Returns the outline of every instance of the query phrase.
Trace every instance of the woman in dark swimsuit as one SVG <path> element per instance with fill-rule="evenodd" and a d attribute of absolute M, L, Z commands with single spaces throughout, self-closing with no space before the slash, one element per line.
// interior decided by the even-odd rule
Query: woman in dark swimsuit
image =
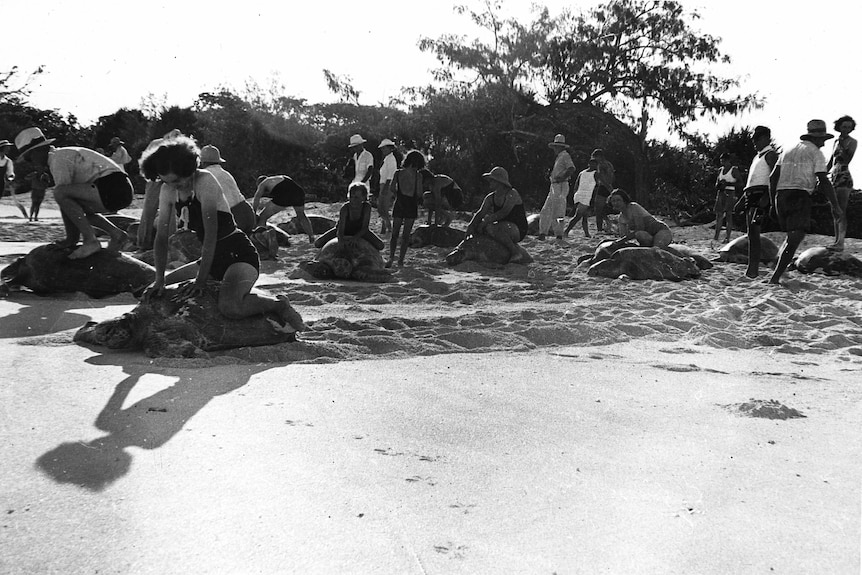
<path fill-rule="evenodd" d="M 523 258 L 516 244 L 523 240 L 527 232 L 527 222 L 525 209 L 519 193 L 511 186 L 506 170 L 499 166 L 482 175 L 491 186 L 491 192 L 485 197 L 479 210 L 473 217 L 468 225 L 467 230 L 468 235 L 475 234 L 486 234 L 505 246 L 510 253 L 509 263 L 519 263 Z"/>
<path fill-rule="evenodd" d="M 199 168 L 199 149 L 191 138 L 179 135 L 145 151 L 141 161 L 142 171 L 148 180 L 161 182 L 157 227 L 154 247 L 156 279 L 143 295 L 145 299 L 162 296 L 166 285 L 194 279 L 180 287 L 178 297 L 186 298 L 201 294 L 208 278 L 220 281 L 218 300 L 219 311 L 231 320 L 270 312 L 277 313 L 286 324 L 298 332 L 306 329 L 301 317 L 292 307 L 284 294 L 274 298 L 250 292 L 259 276 L 259 263 L 258 254 L 248 238 L 237 227 L 220 186 L 212 174 Z M 196 233 L 202 244 L 201 258 L 165 274 L 166 270 L 170 222 L 185 206 L 189 209 L 189 228 Z"/>
<path fill-rule="evenodd" d="M 423 180 L 420 171 L 425 168 L 426 162 L 422 153 L 416 150 L 412 150 L 407 154 L 402 163 L 402 168 L 396 171 L 391 186 L 395 193 L 395 201 L 392 214 L 393 220 L 392 236 L 390 242 L 390 254 L 386 264 L 387 269 L 392 266 L 399 237 L 401 235 L 401 243 L 398 264 L 399 268 L 403 266 L 410 239 L 413 225 L 418 215 L 418 206 L 423 194 Z M 403 235 L 401 232 L 403 223 Z"/>
<path fill-rule="evenodd" d="M 385 244 L 376 234 L 369 229 L 372 206 L 367 200 L 368 188 L 366 184 L 361 182 L 355 182 L 349 186 L 348 195 L 350 200 L 344 204 L 340 210 L 339 217 L 337 224 L 317 239 L 314 246 L 321 249 L 326 243 L 337 237 L 340 241 L 347 236 L 359 237 L 367 241 L 378 250 L 382 250 Z"/>

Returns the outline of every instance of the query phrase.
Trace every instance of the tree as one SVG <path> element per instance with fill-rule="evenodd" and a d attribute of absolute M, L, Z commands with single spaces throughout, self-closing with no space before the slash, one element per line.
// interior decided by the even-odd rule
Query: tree
<path fill-rule="evenodd" d="M 20 72 L 17 66 L 13 66 L 12 68 L 4 72 L 0 72 L 0 103 L 4 104 L 21 105 L 25 105 L 30 94 L 29 84 L 35 77 L 45 72 L 43 67 L 38 67 L 25 78 L 19 78 Z"/>
<path fill-rule="evenodd" d="M 762 100 L 755 94 L 730 95 L 740 85 L 737 79 L 718 76 L 709 71 L 709 65 L 730 62 L 730 58 L 719 51 L 720 39 L 694 31 L 688 21 L 700 18 L 696 11 L 686 14 L 679 2 L 654 0 L 613 0 L 581 15 L 564 12 L 553 26 L 555 30 L 542 54 L 544 96 L 551 102 L 576 102 L 594 105 L 626 118 L 639 129 L 644 140 L 650 111 L 663 110 L 668 114 L 670 130 L 686 138 L 688 123 L 700 117 L 709 117 L 762 107 Z"/>

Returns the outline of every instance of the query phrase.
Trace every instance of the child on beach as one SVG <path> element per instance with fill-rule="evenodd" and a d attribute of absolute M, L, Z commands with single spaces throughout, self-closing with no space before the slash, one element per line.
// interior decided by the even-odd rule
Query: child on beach
<path fill-rule="evenodd" d="M 568 235 L 572 228 L 581 220 L 585 237 L 589 239 L 588 221 L 587 217 L 595 190 L 597 186 L 596 173 L 598 162 L 594 157 L 589 160 L 588 168 L 580 172 L 577 177 L 575 185 L 576 191 L 573 197 L 573 201 L 575 205 L 575 213 L 565 230 L 565 235 Z"/>
<path fill-rule="evenodd" d="M 341 240 L 345 237 L 358 237 L 367 241 L 378 250 L 383 250 L 385 243 L 369 229 L 372 207 L 368 199 L 368 188 L 366 184 L 361 182 L 354 182 L 349 187 L 348 191 L 349 201 L 342 206 L 339 213 L 339 218 L 336 226 L 321 235 L 314 244 L 316 248 L 321 248 L 328 242 L 334 238 Z"/>

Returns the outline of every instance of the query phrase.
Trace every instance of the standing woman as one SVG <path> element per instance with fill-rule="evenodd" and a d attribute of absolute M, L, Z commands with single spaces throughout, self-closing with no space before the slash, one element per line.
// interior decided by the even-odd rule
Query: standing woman
<path fill-rule="evenodd" d="M 632 201 L 626 192 L 617 187 L 608 198 L 608 204 L 616 211 L 620 212 L 619 223 L 619 232 L 622 238 L 614 243 L 620 245 L 632 239 L 636 240 L 640 246 L 666 248 L 672 241 L 672 232 L 666 224 L 657 219 L 638 203 Z"/>
<path fill-rule="evenodd" d="M 390 241 L 390 255 L 384 267 L 391 268 L 400 234 L 401 242 L 398 266 L 403 267 L 413 225 L 418 215 L 418 205 L 423 195 L 423 178 L 420 171 L 425 168 L 426 162 L 422 153 L 416 150 L 411 150 L 406 156 L 402 164 L 402 168 L 396 171 L 392 181 L 392 188 L 395 194 L 395 201 L 392 213 L 393 219 L 392 235 Z M 403 225 L 403 234 L 400 233 Z"/>
<path fill-rule="evenodd" d="M 723 221 L 726 228 L 725 242 L 729 242 L 733 227 L 733 209 L 736 203 L 736 194 L 737 188 L 741 188 L 742 182 L 742 177 L 738 167 L 734 166 L 730 154 L 725 152 L 720 155 L 721 168 L 716 180 L 716 200 L 714 209 L 716 218 L 715 225 L 714 241 L 718 241 Z"/>
<path fill-rule="evenodd" d="M 188 283 L 180 288 L 179 297 L 190 297 L 201 294 L 209 278 L 220 281 L 218 297 L 218 309 L 226 318 L 237 319 L 270 312 L 278 314 L 284 323 L 297 331 L 305 329 L 301 316 L 292 307 L 284 294 L 274 298 L 250 292 L 259 276 L 259 258 L 256 250 L 246 235 L 237 228 L 226 199 L 216 178 L 209 172 L 199 168 L 200 151 L 192 138 L 181 136 L 165 139 L 162 143 L 145 151 L 141 163 L 144 176 L 151 181 L 160 180 L 158 219 L 154 248 L 156 275 L 155 282 L 145 291 L 145 298 L 157 297 L 163 294 L 165 285 L 193 279 L 194 283 Z M 165 277 L 170 221 L 186 206 L 189 213 L 188 227 L 197 235 L 202 244 L 201 258 L 174 270 Z"/>
<path fill-rule="evenodd" d="M 841 211 L 841 217 L 834 219 L 834 231 L 836 239 L 832 248 L 843 252 L 848 223 L 847 210 L 850 194 L 853 189 L 853 181 L 849 168 L 849 164 L 855 153 L 857 146 L 857 140 L 848 135 L 855 129 L 856 124 L 852 117 L 845 115 L 834 122 L 834 129 L 840 134 L 834 143 L 833 151 L 827 166 L 829 174 Z"/>

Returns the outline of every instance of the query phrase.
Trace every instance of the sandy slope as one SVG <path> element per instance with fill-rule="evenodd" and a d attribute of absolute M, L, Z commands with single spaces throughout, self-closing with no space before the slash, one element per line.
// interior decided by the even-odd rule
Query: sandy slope
<path fill-rule="evenodd" d="M 94 301 L 80 295 L 41 298 L 21 292 L 0 303 L 0 356 L 7 360 L 0 409 L 5 510 L 0 527 L 0 572 L 250 573 L 857 573 L 860 565 L 860 371 L 862 367 L 862 281 L 791 272 L 780 289 L 742 279 L 742 266 L 721 263 L 695 282 L 630 282 L 588 278 L 573 262 L 594 244 L 576 234 L 566 242 L 526 240 L 536 264 L 492 270 L 468 262 L 451 270 L 442 262 L 443 248 L 412 249 L 395 282 L 378 285 L 310 280 L 295 265 L 314 254 L 303 237 L 262 268 L 261 290 L 289 294 L 312 328 L 298 344 L 242 350 L 188 360 L 152 360 L 137 353 L 116 353 L 76 346 L 70 337 L 85 320 L 112 318 L 135 305 L 130 295 Z M 0 262 L 35 245 L 6 240 L 48 241 L 62 232 L 50 205 L 39 224 L 24 224 L 5 203 L 0 209 Z M 788 420 L 744 417 L 739 405 L 770 398 L 807 416 Z M 679 239 L 708 254 L 711 229 L 675 229 Z M 828 240 L 813 236 L 807 246 Z"/>

